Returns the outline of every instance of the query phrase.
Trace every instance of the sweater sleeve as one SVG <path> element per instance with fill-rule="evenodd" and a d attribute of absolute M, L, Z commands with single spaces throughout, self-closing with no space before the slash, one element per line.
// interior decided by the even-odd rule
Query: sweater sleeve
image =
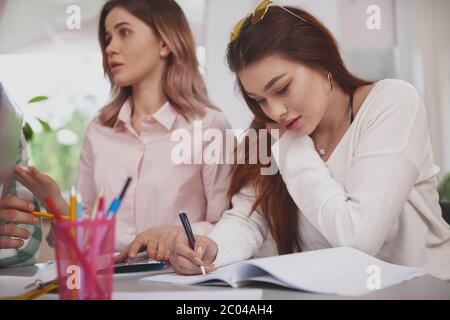
<path fill-rule="evenodd" d="M 264 219 L 258 212 L 250 212 L 256 198 L 254 188 L 246 187 L 231 198 L 232 207 L 224 212 L 221 219 L 210 232 L 209 237 L 217 243 L 218 247 L 218 253 L 214 264 L 219 267 L 250 258 L 256 254 L 268 235 L 268 229 Z"/>
<path fill-rule="evenodd" d="M 359 134 L 359 139 L 355 143 L 353 151 L 352 162 L 347 164 L 348 168 L 344 184 L 340 184 L 334 179 L 326 165 L 316 152 L 311 137 L 288 132 L 272 146 L 272 150 L 281 174 L 294 201 L 310 223 L 314 225 L 333 247 L 345 246 L 352 247 L 372 255 L 376 255 L 386 240 L 388 234 L 400 214 L 419 175 L 418 165 L 421 152 L 429 135 L 425 113 L 421 108 L 417 92 L 409 87 L 403 87 L 397 92 L 375 99 L 376 105 L 373 112 L 364 114 Z"/>

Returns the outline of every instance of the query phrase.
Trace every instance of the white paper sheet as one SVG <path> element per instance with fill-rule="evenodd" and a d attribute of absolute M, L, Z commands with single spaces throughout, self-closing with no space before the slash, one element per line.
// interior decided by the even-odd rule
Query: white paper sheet
<path fill-rule="evenodd" d="M 270 282 L 280 284 L 293 289 L 333 295 L 356 296 L 372 292 L 374 290 L 385 288 L 426 274 L 425 270 L 421 268 L 400 266 L 384 262 L 369 255 L 352 248 L 341 247 L 265 258 L 256 259 L 242 262 L 221 268 L 217 271 L 206 276 L 187 276 L 172 274 L 151 276 L 140 280 L 143 281 L 162 282 L 180 284 L 196 284 L 214 278 L 225 279 L 231 285 L 235 285 L 241 281 L 250 280 L 258 278 L 258 280 L 272 278 Z"/>

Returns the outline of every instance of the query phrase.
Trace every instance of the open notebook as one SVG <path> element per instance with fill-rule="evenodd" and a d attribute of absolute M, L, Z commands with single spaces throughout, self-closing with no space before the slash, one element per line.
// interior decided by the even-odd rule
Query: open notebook
<path fill-rule="evenodd" d="M 157 275 L 144 278 L 139 281 L 161 282 L 176 284 L 211 284 L 218 281 L 233 287 L 238 287 L 250 282 L 262 282 L 275 284 L 298 290 L 325 294 L 354 296 L 368 293 L 379 288 L 384 288 L 427 274 L 422 268 L 400 266 L 384 262 L 369 255 L 352 248 L 342 247 L 256 259 L 240 262 L 220 268 L 216 271 L 206 275 L 186 276 L 174 274 Z"/>

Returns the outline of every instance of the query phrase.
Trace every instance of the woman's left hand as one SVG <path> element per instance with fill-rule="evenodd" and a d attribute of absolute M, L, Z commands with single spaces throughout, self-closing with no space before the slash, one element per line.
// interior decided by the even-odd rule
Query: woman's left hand
<path fill-rule="evenodd" d="M 134 241 L 123 250 L 121 252 L 115 259 L 116 263 L 125 261 L 127 258 L 134 259 L 139 252 L 146 250 L 149 257 L 159 261 L 170 261 L 170 254 L 173 249 L 174 241 L 178 233 L 183 230 L 182 226 L 170 225 L 161 225 L 163 226 L 153 227 L 137 235 Z"/>

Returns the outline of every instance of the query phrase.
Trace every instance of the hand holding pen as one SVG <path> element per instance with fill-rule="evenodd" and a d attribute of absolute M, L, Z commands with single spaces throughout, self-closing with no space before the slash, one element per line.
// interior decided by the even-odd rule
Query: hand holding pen
<path fill-rule="evenodd" d="M 185 232 L 179 234 L 175 240 L 173 251 L 171 255 L 171 263 L 174 269 L 174 271 L 180 274 L 198 274 L 200 270 L 204 275 L 208 272 L 216 271 L 216 269 L 213 263 L 216 257 L 218 250 L 216 243 L 210 238 L 202 236 L 194 236 L 186 214 L 180 211 L 180 219 L 182 222 Z"/>

